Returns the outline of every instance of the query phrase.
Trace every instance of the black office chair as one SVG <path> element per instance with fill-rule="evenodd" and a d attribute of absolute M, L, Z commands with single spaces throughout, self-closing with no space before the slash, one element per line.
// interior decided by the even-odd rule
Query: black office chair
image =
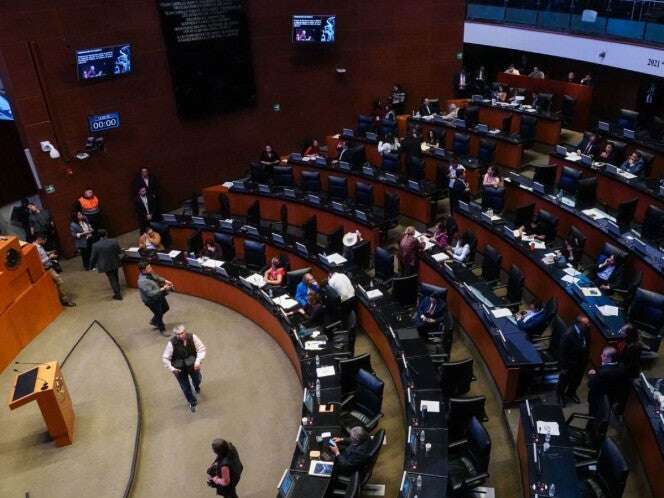
<path fill-rule="evenodd" d="M 560 316 L 556 315 L 553 319 L 550 325 L 551 329 L 551 335 L 531 339 L 533 343 L 540 353 L 545 364 L 550 368 L 557 368 L 559 359 L 559 349 L 561 340 L 567 329 L 567 325 Z"/>
<path fill-rule="evenodd" d="M 458 231 L 458 225 L 455 219 L 451 216 L 449 216 L 446 220 L 446 228 L 448 235 L 448 239 L 452 239 L 456 234 Z"/>
<path fill-rule="evenodd" d="M 434 364 L 439 366 L 449 360 L 449 354 L 451 350 L 453 337 L 453 322 L 448 309 L 443 316 L 434 324 L 426 329 L 427 341 L 434 346 L 433 351 L 430 351 L 430 356 Z M 418 300 L 432 295 L 447 305 L 447 299 L 448 289 L 436 285 L 424 283 L 420 283 L 418 291 Z"/>
<path fill-rule="evenodd" d="M 448 449 L 448 496 L 455 497 L 465 496 L 488 479 L 488 466 L 490 461 L 491 445 L 491 440 L 487 431 L 476 417 L 471 418 L 467 438 L 449 443 Z"/>
<path fill-rule="evenodd" d="M 483 138 L 479 141 L 478 158 L 479 162 L 483 165 L 490 165 L 493 161 L 496 148 L 496 141 Z"/>
<path fill-rule="evenodd" d="M 339 381 L 343 398 L 356 393 L 358 373 L 361 369 L 372 374 L 374 371 L 371 364 L 370 354 L 366 353 L 361 355 L 353 357 L 353 358 L 341 359 L 337 361 L 337 370 L 339 373 Z"/>
<path fill-rule="evenodd" d="M 566 240 L 569 241 L 574 248 L 574 257 L 575 265 L 578 266 L 581 264 L 584 251 L 587 240 L 586 236 L 575 226 L 571 225 L 566 237 Z"/>
<path fill-rule="evenodd" d="M 651 176 L 652 171 L 652 167 L 655 157 L 655 155 L 640 149 L 636 149 L 636 151 L 641 157 L 644 163 L 643 174 L 641 175 L 647 178 Z"/>
<path fill-rule="evenodd" d="M 381 168 L 382 171 L 387 172 L 398 174 L 400 171 L 400 156 L 396 153 L 388 153 L 383 156 Z"/>
<path fill-rule="evenodd" d="M 468 393 L 471 384 L 474 379 L 473 370 L 473 358 L 469 358 L 459 361 L 442 363 L 440 366 L 441 386 L 443 393 L 447 396 L 457 397 Z"/>
<path fill-rule="evenodd" d="M 488 284 L 494 284 L 500 280 L 500 275 L 502 260 L 502 256 L 494 247 L 489 244 L 487 244 L 484 249 L 482 264 L 482 271 L 481 276 Z"/>
<path fill-rule="evenodd" d="M 486 398 L 483 396 L 473 396 L 460 398 L 452 396 L 449 400 L 448 423 L 448 440 L 454 441 L 465 438 L 470 427 L 470 422 L 474 416 L 481 421 L 488 421 L 485 409 Z"/>
<path fill-rule="evenodd" d="M 558 188 L 567 194 L 572 196 L 576 194 L 577 189 L 579 180 L 582 178 L 583 171 L 572 168 L 573 167 L 564 166 L 561 173 L 558 183 Z"/>
<path fill-rule="evenodd" d="M 273 166 L 273 184 L 278 187 L 294 187 L 294 181 L 293 170 L 292 166 Z"/>
<path fill-rule="evenodd" d="M 370 432 L 374 430 L 383 414 L 381 412 L 383 398 L 384 382 L 365 370 L 361 369 L 357 372 L 356 379 L 356 389 L 355 394 L 345 399 L 341 404 L 341 422 L 345 429 L 349 432 L 351 428 L 360 425 Z"/>
<path fill-rule="evenodd" d="M 371 243 L 367 240 L 363 240 L 354 245 L 350 250 L 350 258 L 348 258 L 350 267 L 354 269 L 365 270 L 365 271 L 369 270 L 371 261 Z"/>
<path fill-rule="evenodd" d="M 342 225 L 335 230 L 329 234 L 325 234 L 324 238 L 325 240 L 323 245 L 327 253 L 343 253 L 343 240 L 344 230 Z"/>
<path fill-rule="evenodd" d="M 243 244 L 244 248 L 244 260 L 247 267 L 254 270 L 260 270 L 266 267 L 266 263 L 265 244 L 261 242 L 250 240 L 245 240 Z"/>
<path fill-rule="evenodd" d="M 597 458 L 607 433 L 610 419 L 610 405 L 607 396 L 603 396 L 599 403 L 595 403 L 594 412 L 593 416 L 579 413 L 572 413 L 565 422 L 569 440 L 574 449 L 574 454 L 577 460 L 585 460 Z"/>
<path fill-rule="evenodd" d="M 368 463 L 359 471 L 360 477 L 360 484 L 359 486 L 360 490 L 366 485 L 371 478 L 375 464 L 378 458 L 380 451 L 384 444 L 385 436 L 385 430 L 380 428 L 371 438 L 371 444 L 367 455 Z M 338 482 L 349 484 L 351 479 L 349 476 L 339 475 L 336 480 Z"/>
<path fill-rule="evenodd" d="M 378 246 L 374 252 L 374 261 L 375 277 L 385 283 L 389 282 L 394 277 L 394 255 L 388 250 Z"/>
<path fill-rule="evenodd" d="M 453 138 L 452 149 L 455 155 L 460 156 L 468 156 L 470 153 L 470 135 L 463 133 L 455 132 Z"/>
<path fill-rule="evenodd" d="M 373 124 L 373 117 L 364 115 L 358 115 L 358 121 L 356 131 L 358 135 L 365 135 L 367 131 L 371 131 Z"/>
<path fill-rule="evenodd" d="M 260 203 L 257 199 L 248 207 L 246 215 L 246 223 L 253 226 L 258 227 L 261 223 L 261 218 Z"/>
<path fill-rule="evenodd" d="M 643 275 L 641 271 L 631 269 L 633 270 L 624 272 L 619 280 L 612 289 L 612 297 L 620 302 L 620 307 L 627 309 L 631 304 L 637 289 L 639 288 L 642 282 Z"/>
<path fill-rule="evenodd" d="M 523 293 L 525 278 L 521 270 L 516 265 L 512 265 L 507 272 L 507 280 L 506 284 L 499 285 L 494 287 L 495 291 L 505 289 L 504 295 L 496 293 L 498 295 L 502 297 L 506 302 L 503 306 L 512 309 L 513 311 L 521 305 L 523 301 Z"/>
<path fill-rule="evenodd" d="M 373 205 L 373 185 L 365 182 L 357 181 L 355 191 L 355 203 L 357 207 L 367 208 L 371 208 Z"/>
<path fill-rule="evenodd" d="M 616 140 L 607 140 L 606 143 L 608 144 L 612 144 L 614 151 L 614 158 L 612 163 L 618 165 L 622 164 L 626 157 L 627 144 L 624 142 Z"/>
<path fill-rule="evenodd" d="M 308 267 L 290 271 L 286 273 L 285 283 L 288 292 L 290 296 L 295 296 L 297 287 L 302 280 L 303 276 L 311 271 L 311 268 Z"/>
<path fill-rule="evenodd" d="M 220 193 L 218 196 L 219 210 L 217 214 L 223 219 L 227 219 L 231 217 L 230 202 L 228 196 L 224 193 Z"/>
<path fill-rule="evenodd" d="M 334 485 L 332 493 L 332 496 L 343 498 L 357 498 L 359 493 L 360 488 L 361 474 L 359 470 L 348 476 L 343 476 L 347 478 L 343 480 L 333 478 Z"/>
<path fill-rule="evenodd" d="M 198 257 L 202 251 L 204 246 L 202 231 L 197 229 L 194 233 L 187 238 L 187 252 L 194 255 Z"/>
<path fill-rule="evenodd" d="M 328 178 L 328 193 L 332 198 L 345 200 L 348 196 L 347 183 L 347 178 L 331 175 Z"/>
<path fill-rule="evenodd" d="M 159 234 L 161 238 L 161 242 L 165 249 L 169 249 L 172 244 L 172 240 L 169 227 L 166 223 L 158 222 L 150 222 L 150 227 Z"/>
<path fill-rule="evenodd" d="M 643 223 L 641 227 L 641 237 L 645 240 L 653 242 L 658 242 L 664 239 L 664 209 L 651 204 L 646 210 Z"/>
<path fill-rule="evenodd" d="M 482 209 L 485 210 L 492 209 L 497 214 L 503 211 L 505 204 L 505 189 L 501 187 L 497 188 L 489 187 L 483 187 L 481 194 L 481 199 Z"/>
<path fill-rule="evenodd" d="M 233 236 L 223 233 L 214 233 L 214 239 L 220 248 L 222 256 L 222 260 L 227 261 L 232 261 L 236 256 Z"/>
<path fill-rule="evenodd" d="M 642 357 L 649 360 L 654 359 L 658 356 L 658 351 L 664 330 L 664 295 L 656 292 L 647 290 L 642 288 L 638 288 L 635 293 L 628 311 L 629 320 L 640 332 L 641 339 L 649 349 L 647 356 L 642 353 Z"/>
<path fill-rule="evenodd" d="M 300 185 L 302 190 L 308 193 L 320 193 L 321 189 L 321 185 L 320 174 L 318 171 L 302 171 L 300 179 Z"/>
<path fill-rule="evenodd" d="M 530 116 L 522 116 L 519 129 L 519 137 L 523 142 L 525 148 L 529 148 L 533 146 L 535 140 L 537 125 L 537 118 Z"/>
<path fill-rule="evenodd" d="M 422 181 L 425 177 L 425 171 L 424 160 L 420 157 L 412 156 L 408 159 L 407 164 L 408 178 L 417 181 Z"/>
<path fill-rule="evenodd" d="M 568 95 L 564 95 L 561 105 L 561 111 L 560 115 L 563 126 L 568 127 L 571 125 L 574 119 L 575 115 L 576 102 L 577 102 L 576 98 Z"/>
<path fill-rule="evenodd" d="M 596 259 L 596 261 L 602 260 L 612 255 L 614 258 L 616 264 L 616 268 L 614 271 L 614 275 L 619 277 L 617 280 L 620 280 L 620 276 L 619 274 L 624 272 L 626 261 L 627 263 L 628 253 L 608 242 L 606 242 L 602 247 Z M 595 267 L 596 270 L 596 264 Z"/>
<path fill-rule="evenodd" d="M 466 266 L 473 268 L 475 262 L 477 249 L 477 245 L 478 243 L 476 235 L 471 230 L 466 230 L 463 236 L 465 237 L 469 244 L 470 251 L 468 256 L 465 262 Z"/>
<path fill-rule="evenodd" d="M 551 109 L 553 94 L 549 93 L 538 93 L 534 100 L 533 105 L 539 112 L 548 113 Z"/>
<path fill-rule="evenodd" d="M 557 228 L 559 223 L 559 219 L 548 211 L 543 209 L 539 209 L 536 219 L 536 222 L 544 228 L 545 242 L 549 243 L 553 242 L 556 238 L 557 232 Z"/>
<path fill-rule="evenodd" d="M 629 472 L 628 464 L 617 446 L 611 438 L 607 437 L 602 446 L 598 459 L 577 464 L 577 470 L 587 469 L 586 477 L 583 482 L 583 489 L 582 496 L 589 498 L 621 498 L 623 494 Z M 596 467 L 594 471 L 589 470 L 592 467 Z"/>
<path fill-rule="evenodd" d="M 389 230 L 395 227 L 399 224 L 400 206 L 400 198 L 398 194 L 387 191 L 384 193 L 382 215 L 382 220 L 380 224 L 381 238 L 385 239 Z"/>
<path fill-rule="evenodd" d="M 260 184 L 267 184 L 272 176 L 272 165 L 265 165 L 259 162 L 251 162 L 250 167 L 249 176 L 251 181 Z"/>

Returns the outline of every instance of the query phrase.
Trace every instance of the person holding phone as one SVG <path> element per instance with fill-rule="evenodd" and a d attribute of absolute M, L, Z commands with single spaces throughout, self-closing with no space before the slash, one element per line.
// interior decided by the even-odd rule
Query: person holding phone
<path fill-rule="evenodd" d="M 341 475 L 347 475 L 363 468 L 368 462 L 370 458 L 371 444 L 371 440 L 367 431 L 362 426 L 356 426 L 351 429 L 349 438 L 340 438 L 336 437 L 331 439 L 330 450 L 335 455 L 335 467 Z M 340 446 L 344 447 L 341 450 Z"/>

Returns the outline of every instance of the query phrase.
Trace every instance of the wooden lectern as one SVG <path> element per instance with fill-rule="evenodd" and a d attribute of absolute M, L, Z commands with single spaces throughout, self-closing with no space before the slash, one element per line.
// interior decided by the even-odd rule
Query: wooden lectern
<path fill-rule="evenodd" d="M 14 388 L 9 403 L 9 408 L 13 410 L 29 402 L 36 400 L 42 413 L 50 435 L 58 447 L 72 444 L 74 437 L 75 414 L 73 410 L 72 401 L 69 394 L 59 365 L 57 361 L 42 364 L 42 365 L 20 374 L 16 378 Z"/>

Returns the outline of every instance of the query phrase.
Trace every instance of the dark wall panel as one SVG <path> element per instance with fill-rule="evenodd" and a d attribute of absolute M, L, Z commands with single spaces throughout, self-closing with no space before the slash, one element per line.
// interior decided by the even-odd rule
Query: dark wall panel
<path fill-rule="evenodd" d="M 452 0 L 405 2 L 390 0 L 371 2 L 254 0 L 247 2 L 256 90 L 256 104 L 250 109 L 194 121 L 181 120 L 177 115 L 173 90 L 155 0 L 71 0 L 62 3 L 45 0 L 22 0 L 18 2 L 0 2 L 0 53 L 6 62 L 2 76 L 13 99 L 23 141 L 31 149 L 44 185 L 54 184 L 56 192 L 44 198 L 55 215 L 62 239 L 68 242 L 67 220 L 72 204 L 86 186 L 96 189 L 113 232 L 132 230 L 136 225 L 131 209 L 129 183 L 139 167 L 146 164 L 159 176 L 163 185 L 166 206 L 173 207 L 201 187 L 242 174 L 249 160 L 256 158 L 264 141 L 271 141 L 281 154 L 296 149 L 306 136 L 324 136 L 354 122 L 357 113 L 367 111 L 374 97 L 387 94 L 393 82 L 398 81 L 409 91 L 409 106 L 425 95 L 450 98 L 452 77 L 458 66 L 455 54 L 462 50 L 463 2 Z M 88 83 L 76 81 L 74 50 L 127 41 L 132 44 L 134 73 L 117 79 Z M 106 134 L 106 151 L 86 161 L 54 161 L 39 150 L 39 140 L 52 140 L 68 160 L 85 144 L 88 114 L 119 111 L 122 127 Z M 292 46 L 290 35 L 290 15 L 297 13 L 337 14 L 337 43 L 324 49 Z M 347 68 L 346 76 L 339 77 L 334 68 Z M 280 103 L 282 112 L 272 112 L 273 103 Z"/>

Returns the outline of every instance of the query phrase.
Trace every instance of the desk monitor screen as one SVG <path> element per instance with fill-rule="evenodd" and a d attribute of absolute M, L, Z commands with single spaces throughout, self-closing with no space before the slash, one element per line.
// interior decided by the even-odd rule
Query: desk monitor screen
<path fill-rule="evenodd" d="M 294 486 L 295 481 L 293 476 L 287 468 L 283 475 L 278 488 L 279 498 L 288 498 L 290 493 Z"/>
<path fill-rule="evenodd" d="M 418 287 L 419 286 L 418 279 L 418 274 L 404 277 L 395 277 L 393 280 L 393 288 L 392 293 L 394 298 L 403 306 L 410 306 L 415 305 L 417 299 Z"/>
<path fill-rule="evenodd" d="M 411 481 L 408 477 L 406 473 L 407 472 L 404 472 L 404 476 L 402 481 L 401 492 L 401 498 L 411 498 Z"/>
<path fill-rule="evenodd" d="M 555 150 L 556 154 L 557 154 L 564 157 L 567 155 L 567 149 L 565 146 L 561 145 L 556 145 Z"/>
<path fill-rule="evenodd" d="M 300 426 L 296 440 L 297 445 L 302 453 L 307 453 L 309 446 L 309 436 L 302 426 Z"/>
<path fill-rule="evenodd" d="M 37 378 L 38 367 L 37 367 L 18 375 L 12 399 L 14 401 L 24 397 L 32 393 L 35 389 L 35 385 Z"/>
<path fill-rule="evenodd" d="M 623 134 L 624 138 L 630 139 L 633 140 L 635 139 L 635 131 L 630 129 L 625 128 L 624 130 L 623 128 Z"/>
<path fill-rule="evenodd" d="M 307 409 L 309 413 L 313 415 L 314 414 L 315 406 L 315 400 L 314 396 L 311 391 L 307 388 L 305 388 L 304 391 L 303 403 Z"/>
<path fill-rule="evenodd" d="M 294 15 L 292 18 L 292 41 L 297 44 L 330 44 L 335 42 L 336 36 L 336 15 Z"/>
<path fill-rule="evenodd" d="M 590 177 L 579 180 L 576 194 L 575 205 L 576 209 L 585 209 L 593 207 L 596 203 L 597 177 Z"/>
<path fill-rule="evenodd" d="M 609 132 L 610 128 L 610 124 L 608 122 L 600 121 L 598 123 L 598 129 L 601 131 L 605 132 Z"/>

